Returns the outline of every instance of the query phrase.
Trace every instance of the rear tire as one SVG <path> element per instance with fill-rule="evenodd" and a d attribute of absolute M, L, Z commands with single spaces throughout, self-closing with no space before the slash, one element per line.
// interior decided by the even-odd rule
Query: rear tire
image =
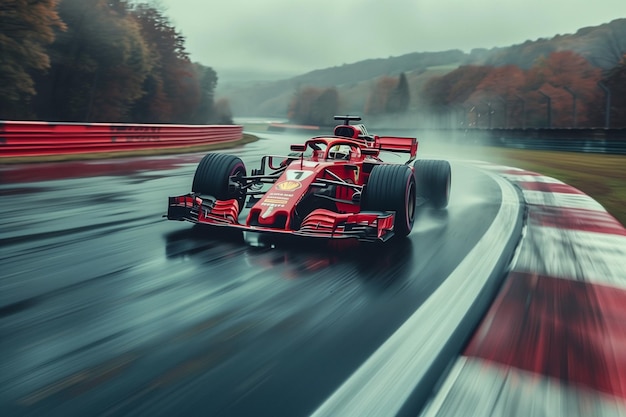
<path fill-rule="evenodd" d="M 230 185 L 230 176 L 246 176 L 246 169 L 243 161 L 239 158 L 228 154 L 210 153 L 205 155 L 198 165 L 194 177 L 192 185 L 192 192 L 212 196 L 219 200 L 238 199 L 240 213 L 244 205 L 246 196 L 245 193 Z"/>
<path fill-rule="evenodd" d="M 451 168 L 449 162 L 444 160 L 419 160 L 414 163 L 417 190 L 417 194 L 426 199 L 437 209 L 442 209 L 447 207 L 449 201 L 451 181 Z"/>
<path fill-rule="evenodd" d="M 361 200 L 361 211 L 396 211 L 394 230 L 395 235 L 400 236 L 407 236 L 412 229 L 415 217 L 416 197 L 416 187 L 415 178 L 410 167 L 403 165 L 375 165 L 371 172 L 367 184 L 364 188 Z"/>

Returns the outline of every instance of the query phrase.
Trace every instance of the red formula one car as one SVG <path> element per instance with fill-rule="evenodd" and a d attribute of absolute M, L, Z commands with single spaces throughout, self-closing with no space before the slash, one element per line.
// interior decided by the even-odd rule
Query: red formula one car
<path fill-rule="evenodd" d="M 355 238 L 361 241 L 385 241 L 394 236 L 405 236 L 410 233 L 415 218 L 418 196 L 429 201 L 436 208 L 446 208 L 449 199 L 451 176 L 450 163 L 442 160 L 415 160 L 418 146 L 417 139 L 406 137 L 383 137 L 369 135 L 363 124 L 349 124 L 362 119 L 357 116 L 334 116 L 345 123 L 335 127 L 333 135 L 312 137 L 303 144 L 291 145 L 291 153 L 287 156 L 266 155 L 262 157 L 260 169 L 252 169 L 249 176 L 241 159 L 232 155 L 210 152 L 200 161 L 194 176 L 191 193 L 169 198 L 167 218 L 218 227 L 239 229 L 243 231 L 335 239 Z M 384 151 L 407 153 L 411 157 L 403 164 L 392 164 L 383 162 L 380 155 Z M 244 220 L 239 217 L 244 207 L 250 209 Z"/>

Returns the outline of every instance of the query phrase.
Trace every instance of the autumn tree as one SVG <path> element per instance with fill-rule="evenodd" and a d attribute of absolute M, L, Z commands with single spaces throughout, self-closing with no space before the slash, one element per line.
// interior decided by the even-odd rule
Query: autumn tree
<path fill-rule="evenodd" d="M 194 73 L 194 77 L 197 78 L 199 87 L 199 100 L 192 113 L 190 113 L 188 123 L 197 124 L 206 124 L 214 122 L 220 124 L 232 124 L 232 116 L 229 104 L 227 100 L 222 102 L 219 106 L 214 101 L 214 91 L 218 80 L 216 72 L 212 68 L 204 66 L 198 63 L 193 64 Z"/>
<path fill-rule="evenodd" d="M 35 83 L 32 76 L 34 72 L 41 72 L 47 70 L 50 66 L 50 59 L 45 47 L 54 41 L 56 30 L 65 30 L 65 25 L 60 18 L 57 12 L 57 5 L 60 0 L 13 0 L 0 2 L 0 26 L 2 30 L 0 34 L 0 80 L 0 119 L 7 119 L 30 118 L 33 112 L 29 108 L 28 103 L 31 97 L 36 94 Z"/>
<path fill-rule="evenodd" d="M 288 107 L 288 114 L 289 120 L 297 123 L 317 125 L 326 125 L 338 111 L 339 103 L 339 95 L 337 89 L 333 87 L 326 88 L 310 87 L 302 87 L 297 90 Z"/>
<path fill-rule="evenodd" d="M 369 115 L 378 115 L 394 113 L 404 113 L 408 108 L 410 100 L 410 92 L 408 82 L 404 73 L 401 73 L 398 78 L 387 76 L 382 76 L 376 80 L 366 102 L 365 109 L 365 113 Z"/>
<path fill-rule="evenodd" d="M 483 66 L 463 66 L 441 77 L 435 77 L 427 82 L 422 90 L 423 101 L 428 105 L 431 111 L 447 111 L 456 106 L 462 106 L 470 119 L 470 124 L 477 126 L 480 118 L 486 115 L 488 122 L 480 127 L 510 126 L 511 119 L 519 126 L 530 126 L 541 127 L 549 125 L 554 127 L 587 126 L 597 126 L 601 92 L 596 86 L 601 76 L 601 70 L 593 66 L 583 57 L 571 51 L 558 51 L 537 59 L 532 67 L 526 70 L 514 65 L 508 65 L 499 67 Z"/>
<path fill-rule="evenodd" d="M 422 111 L 437 118 L 450 116 L 456 112 L 456 107 L 460 107 L 466 115 L 461 117 L 461 121 L 457 121 L 454 123 L 467 123 L 476 126 L 478 122 L 478 117 L 479 113 L 478 108 L 480 103 L 471 102 L 469 99 L 476 90 L 478 86 L 493 69 L 493 67 L 486 66 L 466 65 L 458 68 L 442 76 L 432 78 L 425 83 L 420 94 L 423 105 Z"/>
<path fill-rule="evenodd" d="M 389 102 L 396 91 L 398 85 L 398 81 L 396 78 L 388 76 L 382 76 L 376 80 L 366 102 L 365 109 L 365 114 L 370 115 L 380 115 L 388 113 Z"/>
<path fill-rule="evenodd" d="M 151 59 L 149 49 L 141 34 L 139 24 L 124 9 L 124 3 L 119 1 L 115 2 L 108 1 L 110 9 L 107 18 L 99 20 L 100 24 L 107 25 L 98 29 L 104 38 L 101 42 L 101 52 L 94 56 L 99 64 L 94 77 L 86 121 L 119 121 L 132 122 L 131 109 L 135 102 L 144 95 L 143 84 L 147 76 L 156 63 Z"/>
<path fill-rule="evenodd" d="M 551 115 L 551 123 L 553 127 L 588 126 L 593 125 L 595 121 L 591 119 L 592 111 L 598 106 L 601 92 L 596 85 L 601 78 L 601 70 L 591 65 L 584 57 L 571 51 L 552 52 L 548 57 L 538 60 L 534 66 L 528 70 L 527 82 L 522 91 L 528 98 L 531 109 L 535 109 L 536 118 L 541 119 L 541 112 L 536 109 L 547 106 L 547 95 L 550 99 Z M 577 103 L 574 109 L 574 99 Z"/>
<path fill-rule="evenodd" d="M 444 76 L 431 78 L 424 86 L 422 93 L 424 102 L 432 108 L 445 107 L 454 104 L 462 104 L 473 94 L 477 87 L 491 71 L 493 67 L 469 65 L 467 66 L 462 66 Z"/>
<path fill-rule="evenodd" d="M 609 89 L 611 100 L 611 110 L 610 119 L 611 127 L 626 127 L 626 54 L 624 54 L 620 63 L 610 70 L 607 73 L 603 81 L 605 86 Z"/>
<path fill-rule="evenodd" d="M 398 78 L 397 84 L 395 88 L 391 92 L 391 94 L 387 103 L 386 110 L 389 113 L 404 113 L 408 109 L 410 101 L 410 92 L 408 82 L 405 74 L 401 73 Z"/>
<path fill-rule="evenodd" d="M 129 12 L 127 2 L 120 0 L 115 1 L 101 0 L 63 0 L 59 5 L 59 14 L 69 29 L 59 36 L 51 47 L 52 65 L 48 75 L 39 81 L 38 86 L 37 108 L 40 116 L 47 120 L 123 122 L 130 121 L 130 109 L 133 103 L 144 95 L 142 85 L 153 64 L 148 47 L 142 38 L 139 26 Z"/>
<path fill-rule="evenodd" d="M 516 112 L 520 109 L 514 105 L 517 104 L 517 96 L 525 81 L 525 72 L 517 66 L 513 65 L 507 65 L 500 67 L 486 67 L 488 71 L 465 102 L 467 107 L 477 106 L 482 108 L 483 114 L 488 118 L 488 126 L 494 127 L 498 126 L 503 127 L 508 127 L 510 118 L 515 118 Z"/>
<path fill-rule="evenodd" d="M 228 99 L 224 98 L 220 98 L 214 102 L 212 113 L 212 123 L 222 125 L 228 125 L 233 124 L 233 117 L 232 113 Z"/>
<path fill-rule="evenodd" d="M 211 99 L 206 97 L 206 92 L 214 87 L 214 83 L 204 70 L 198 70 L 190 60 L 184 46 L 185 38 L 175 28 L 161 11 L 147 4 L 139 4 L 134 7 L 133 15 L 141 27 L 141 34 L 150 51 L 152 60 L 154 64 L 145 80 L 144 89 L 146 96 L 133 107 L 133 114 L 136 120 L 166 123 L 193 123 L 203 118 L 197 111 L 198 106 L 206 105 L 202 100 Z M 201 86 L 202 78 L 209 84 Z"/>

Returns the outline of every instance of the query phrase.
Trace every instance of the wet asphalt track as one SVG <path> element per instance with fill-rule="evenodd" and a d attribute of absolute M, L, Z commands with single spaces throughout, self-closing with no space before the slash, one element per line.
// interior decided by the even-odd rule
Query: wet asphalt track
<path fill-rule="evenodd" d="M 311 413 L 412 314 L 445 279 L 486 231 L 499 207 L 501 191 L 491 178 L 463 164 L 453 163 L 453 187 L 449 208 L 441 213 L 423 209 L 409 238 L 383 247 L 332 248 L 294 244 L 272 248 L 253 247 L 229 235 L 215 236 L 188 223 L 163 220 L 168 196 L 188 192 L 200 153 L 193 155 L 93 162 L 0 167 L 0 408 L 2 416 L 120 416 L 124 415 L 301 416 Z M 256 168 L 263 153 L 286 153 L 289 143 L 305 140 L 295 134 L 265 134 L 260 141 L 228 152 L 241 156 L 248 168 Z M 446 320 L 443 313 L 433 320 Z"/>

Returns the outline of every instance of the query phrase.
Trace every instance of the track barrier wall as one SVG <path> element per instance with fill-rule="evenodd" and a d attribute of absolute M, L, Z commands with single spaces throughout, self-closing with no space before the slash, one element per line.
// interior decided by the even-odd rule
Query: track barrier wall
<path fill-rule="evenodd" d="M 486 144 L 494 146 L 525 149 L 580 152 L 614 154 L 626 154 L 626 129 L 611 129 L 591 128 L 585 129 L 549 128 L 537 129 L 474 129 L 463 132 L 468 139 L 482 137 Z"/>
<path fill-rule="evenodd" d="M 615 154 L 626 155 L 626 129 L 580 128 L 530 128 L 524 129 L 484 128 L 474 128 L 470 129 L 417 129 L 417 139 L 442 138 L 453 143 L 483 145 L 509 148 L 592 153 Z M 383 129 L 387 131 L 394 129 Z"/>
<path fill-rule="evenodd" d="M 4 157 L 30 157 L 56 155 L 68 155 L 105 152 L 118 152 L 155 149 L 178 148 L 239 141 L 243 135 L 243 127 L 236 125 L 185 125 L 151 124 L 68 123 L 21 121 L 0 121 L 0 160 Z"/>

